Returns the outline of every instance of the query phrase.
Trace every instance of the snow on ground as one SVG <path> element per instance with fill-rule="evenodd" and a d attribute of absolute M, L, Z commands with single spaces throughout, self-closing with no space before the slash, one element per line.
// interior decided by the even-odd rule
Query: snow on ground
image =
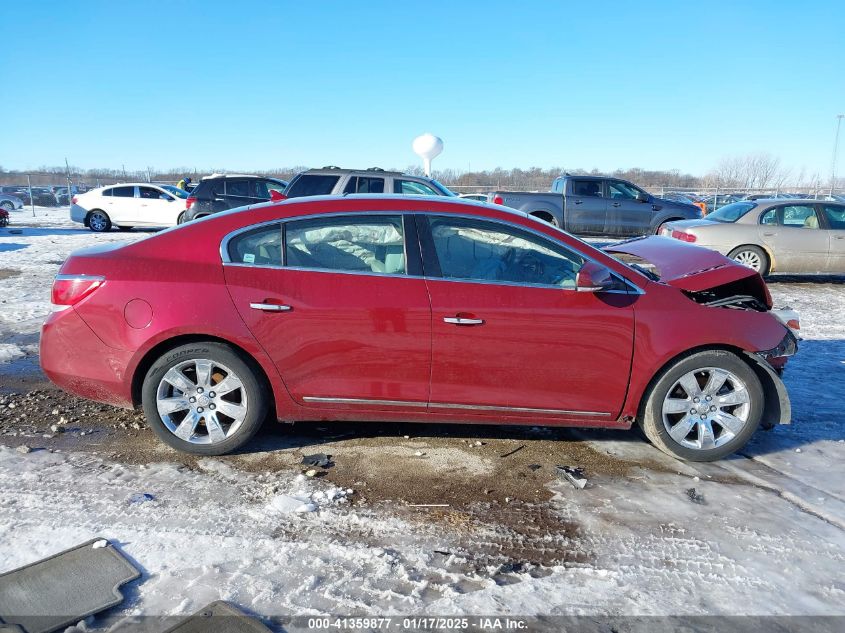
<path fill-rule="evenodd" d="M 803 342 L 785 377 L 793 405 L 793 424 L 758 434 L 741 454 L 714 464 L 682 464 L 658 452 L 633 434 L 578 432 L 595 451 L 644 466 L 588 475 L 589 484 L 583 491 L 556 482 L 550 508 L 572 531 L 538 535 L 544 547 L 558 549 L 560 562 L 541 569 L 516 565 L 505 571 L 461 548 L 468 534 L 442 521 L 427 521 L 425 513 L 410 513 L 401 503 L 349 504 L 347 492 L 289 471 L 250 473 L 234 469 L 223 460 L 207 459 L 191 470 L 174 462 L 128 466 L 84 453 L 0 450 L 0 573 L 98 535 L 112 540 L 144 570 L 142 580 L 132 585 L 122 606 L 95 620 L 98 627 L 130 614 L 188 614 L 214 599 L 228 599 L 260 615 L 337 613 L 451 614 L 845 614 L 845 437 L 841 404 L 845 399 L 845 288 L 844 280 L 788 278 L 769 281 L 776 305 L 790 305 L 801 313 Z M 136 233 L 99 235 L 71 228 L 58 211 L 42 211 L 35 226 L 16 236 L 0 231 L 0 269 L 20 269 L 22 275 L 0 280 L 0 361 L 34 349 L 41 320 L 49 309 L 49 286 L 61 260 L 73 249 L 98 241 L 137 238 Z M 470 536 L 480 540 L 502 531 L 501 525 L 475 524 Z"/>

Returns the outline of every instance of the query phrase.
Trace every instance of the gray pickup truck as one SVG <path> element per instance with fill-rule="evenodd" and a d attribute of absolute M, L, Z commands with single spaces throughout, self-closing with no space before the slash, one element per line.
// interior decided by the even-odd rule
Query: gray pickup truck
<path fill-rule="evenodd" d="M 513 208 L 547 221 L 573 234 L 599 236 L 626 237 L 657 233 L 663 223 L 676 220 L 702 218 L 702 211 L 695 206 L 656 197 L 625 180 L 600 176 L 575 176 L 567 175 L 555 179 L 550 192 L 529 192 L 495 191 L 488 194 L 488 201 Z"/>

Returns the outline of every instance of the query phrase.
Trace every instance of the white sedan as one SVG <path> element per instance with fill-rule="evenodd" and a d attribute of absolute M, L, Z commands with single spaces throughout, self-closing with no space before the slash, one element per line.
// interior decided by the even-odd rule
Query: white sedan
<path fill-rule="evenodd" d="M 128 230 L 133 227 L 167 227 L 176 225 L 181 214 L 185 212 L 186 192 L 170 185 L 159 185 L 147 183 L 128 183 L 99 188 L 73 197 L 70 210 L 71 220 L 82 224 L 96 232 L 109 231 L 113 226 L 123 230 Z"/>

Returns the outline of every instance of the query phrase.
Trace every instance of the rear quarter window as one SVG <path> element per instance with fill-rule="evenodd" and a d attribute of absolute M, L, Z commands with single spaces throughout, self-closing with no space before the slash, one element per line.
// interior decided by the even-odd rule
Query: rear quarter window
<path fill-rule="evenodd" d="M 340 177 L 333 175 L 311 174 L 299 176 L 289 185 L 285 193 L 289 198 L 306 196 L 325 195 L 331 194 Z"/>
<path fill-rule="evenodd" d="M 234 237 L 229 241 L 227 249 L 230 261 L 237 264 L 282 266 L 282 230 L 280 224 L 273 224 L 242 233 Z"/>

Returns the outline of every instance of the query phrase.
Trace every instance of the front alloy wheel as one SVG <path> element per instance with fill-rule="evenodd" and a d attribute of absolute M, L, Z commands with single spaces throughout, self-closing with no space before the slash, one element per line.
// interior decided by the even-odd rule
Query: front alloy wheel
<path fill-rule="evenodd" d="M 646 437 L 659 449 L 679 459 L 693 461 L 712 461 L 730 454 L 743 447 L 758 427 L 763 414 L 764 402 L 763 387 L 753 369 L 737 355 L 727 350 L 707 350 L 680 358 L 662 371 L 648 393 L 643 411 L 638 421 Z"/>
<path fill-rule="evenodd" d="M 144 382 L 142 398 L 145 413 L 154 431 L 167 444 L 181 451 L 209 455 L 221 455 L 235 450 L 247 442 L 259 429 L 267 410 L 265 391 L 255 369 L 227 346 L 217 343 L 202 343 L 179 347 L 161 357 L 149 371 Z"/>
<path fill-rule="evenodd" d="M 739 377 L 729 371 L 714 367 L 707 367 L 697 371 L 688 372 L 675 382 L 664 399 L 662 410 L 662 421 L 667 432 L 679 445 L 696 450 L 708 450 L 724 445 L 741 433 L 748 421 L 750 410 L 750 397 L 746 386 Z"/>

